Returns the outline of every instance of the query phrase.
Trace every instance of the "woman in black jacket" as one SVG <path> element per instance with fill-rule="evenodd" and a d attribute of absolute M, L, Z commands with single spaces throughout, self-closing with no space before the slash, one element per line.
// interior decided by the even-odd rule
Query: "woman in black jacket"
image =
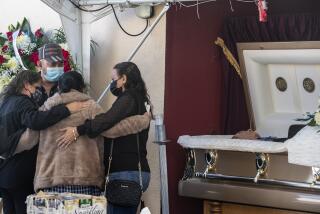
<path fill-rule="evenodd" d="M 97 116 L 92 120 L 87 120 L 82 126 L 67 128 L 65 134 L 60 140 L 60 146 L 68 146 L 79 135 L 87 135 L 92 138 L 97 136 L 102 132 L 110 128 L 123 119 L 130 116 L 140 114 L 144 114 L 146 111 L 145 103 L 150 104 L 149 96 L 144 82 L 137 66 L 131 62 L 123 62 L 116 65 L 115 66 L 112 72 L 112 76 L 113 82 L 110 89 L 113 95 L 117 96 L 116 100 L 108 111 Z M 115 180 L 117 179 L 134 181 L 140 184 L 138 164 L 139 158 L 138 153 L 140 155 L 140 159 L 142 175 L 142 190 L 145 191 L 149 185 L 150 177 L 150 170 L 147 159 L 147 153 L 146 144 L 147 142 L 149 129 L 141 131 L 138 135 L 139 139 L 139 153 L 137 147 L 137 135 L 135 134 L 114 139 L 112 160 L 110 170 L 109 180 Z M 136 214 L 137 207 L 124 207 L 114 204 L 108 203 L 108 214 L 118 214 L 122 213 L 129 214 Z M 108 173 L 108 158 L 110 154 L 111 143 L 111 139 L 105 139 L 105 162 L 106 170 Z"/>
<path fill-rule="evenodd" d="M 40 84 L 41 78 L 39 74 L 28 70 L 24 70 L 19 72 L 13 79 L 4 89 L 0 96 L 0 126 L 4 129 L 8 136 L 4 139 L 0 139 L 1 148 L 4 148 L 0 155 L 2 159 L 0 163 L 0 187 L 4 205 L 4 214 L 22 214 L 26 213 L 26 208 L 25 201 L 27 196 L 33 193 L 33 180 L 34 176 L 37 152 L 37 146 L 30 150 L 14 155 L 13 154 L 21 135 L 26 128 L 37 130 L 45 129 L 52 125 L 69 116 L 71 112 L 77 111 L 86 106 L 82 103 L 71 103 L 65 106 L 63 105 L 56 106 L 49 111 L 42 112 L 38 111 L 38 107 L 32 99 L 32 95 Z"/>

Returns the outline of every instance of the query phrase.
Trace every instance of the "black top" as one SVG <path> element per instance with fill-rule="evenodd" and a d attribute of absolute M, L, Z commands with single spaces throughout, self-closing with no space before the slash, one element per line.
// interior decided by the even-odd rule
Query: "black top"
<path fill-rule="evenodd" d="M 37 88 L 34 94 L 32 95 L 32 99 L 36 102 L 39 107 L 42 106 L 47 99 L 52 96 L 57 92 L 58 92 L 58 84 L 55 84 L 51 89 L 49 93 L 49 97 L 48 94 L 46 92 L 45 88 L 43 86 L 37 87 Z"/>
<path fill-rule="evenodd" d="M 28 128 L 35 130 L 41 130 L 49 127 L 70 115 L 69 110 L 63 105 L 54 106 L 50 111 L 38 111 L 37 105 L 32 99 L 24 95 L 19 96 L 11 96 L 4 101 L 0 108 L 0 126 L 3 127 L 8 135 L 14 135 L 21 130 Z M 20 153 L 6 159 L 5 163 L 0 167 L 0 187 L 9 188 L 17 187 L 25 182 L 33 181 L 33 179 L 36 161 L 37 149 L 36 147 L 31 150 Z M 17 144 L 19 139 L 18 140 L 13 142 L 6 140 L 0 139 L 1 144 L 14 144 L 13 152 Z"/>
<path fill-rule="evenodd" d="M 145 113 L 146 109 L 141 95 L 132 90 L 127 90 L 119 96 L 108 111 L 97 116 L 92 120 L 88 120 L 82 125 L 77 128 L 79 135 L 87 135 L 90 137 L 96 137 L 104 131 L 109 129 L 126 117 Z M 134 134 L 114 139 L 113 157 L 110 172 L 127 171 L 138 171 L 138 155 L 136 134 Z M 146 156 L 147 156 L 146 143 L 147 143 L 149 128 L 139 133 L 140 147 L 140 156 L 142 171 L 150 172 L 150 171 Z M 107 171 L 108 163 L 108 159 L 110 152 L 111 139 L 105 138 L 105 165 Z"/>

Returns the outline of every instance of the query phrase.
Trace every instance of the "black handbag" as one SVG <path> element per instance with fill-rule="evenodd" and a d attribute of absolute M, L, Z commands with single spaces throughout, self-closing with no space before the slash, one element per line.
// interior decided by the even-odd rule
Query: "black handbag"
<path fill-rule="evenodd" d="M 138 206 L 141 200 L 142 190 L 142 183 L 141 166 L 140 159 L 139 140 L 139 136 L 137 133 L 137 139 L 138 157 L 139 163 L 138 161 L 139 176 L 140 184 L 134 181 L 124 180 L 113 180 L 109 181 L 109 174 L 112 160 L 113 146 L 114 141 L 112 139 L 109 159 L 109 166 L 106 178 L 105 189 L 105 194 L 108 202 L 115 205 L 125 207 L 134 207 Z"/>
<path fill-rule="evenodd" d="M 137 182 L 125 180 L 112 180 L 107 184 L 106 193 L 107 200 L 112 204 L 113 204 L 124 207 L 135 207 L 139 205 L 141 198 L 142 193 L 140 184 L 137 183 Z"/>

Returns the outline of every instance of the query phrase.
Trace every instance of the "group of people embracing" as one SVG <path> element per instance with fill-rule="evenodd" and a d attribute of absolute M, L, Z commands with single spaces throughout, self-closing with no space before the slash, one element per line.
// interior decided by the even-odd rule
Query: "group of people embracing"
<path fill-rule="evenodd" d="M 104 193 L 106 171 L 110 180 L 118 179 L 139 182 L 141 173 L 143 191 L 147 190 L 150 180 L 150 170 L 147 159 L 147 151 L 146 147 L 152 110 L 147 111 L 146 104 L 151 105 L 145 84 L 137 65 L 131 62 L 123 62 L 115 65 L 112 71 L 112 83 L 110 89 L 113 95 L 117 97 L 111 108 L 106 112 L 89 96 L 85 92 L 85 84 L 82 75 L 74 70 L 64 73 L 62 51 L 58 44 L 45 44 L 39 51 L 39 65 L 41 72 L 21 70 L 4 89 L 0 95 L 0 195 L 3 200 L 4 214 L 26 214 L 26 197 L 40 191 L 61 193 L 65 192 L 98 196 Z M 108 214 L 136 213 L 138 207 L 124 207 L 108 203 Z M 109 170 L 108 159 L 112 151 L 112 163 Z M 137 135 L 138 133 L 139 150 L 137 150 Z M 138 167 L 139 160 L 141 167 L 140 173 Z"/>

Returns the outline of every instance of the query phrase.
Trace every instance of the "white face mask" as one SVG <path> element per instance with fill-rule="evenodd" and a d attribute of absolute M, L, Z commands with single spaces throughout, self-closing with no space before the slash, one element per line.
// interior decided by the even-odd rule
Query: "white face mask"
<path fill-rule="evenodd" d="M 64 67 L 48 67 L 46 71 L 46 74 L 44 74 L 44 77 L 47 81 L 52 82 L 57 82 L 64 72 Z"/>

